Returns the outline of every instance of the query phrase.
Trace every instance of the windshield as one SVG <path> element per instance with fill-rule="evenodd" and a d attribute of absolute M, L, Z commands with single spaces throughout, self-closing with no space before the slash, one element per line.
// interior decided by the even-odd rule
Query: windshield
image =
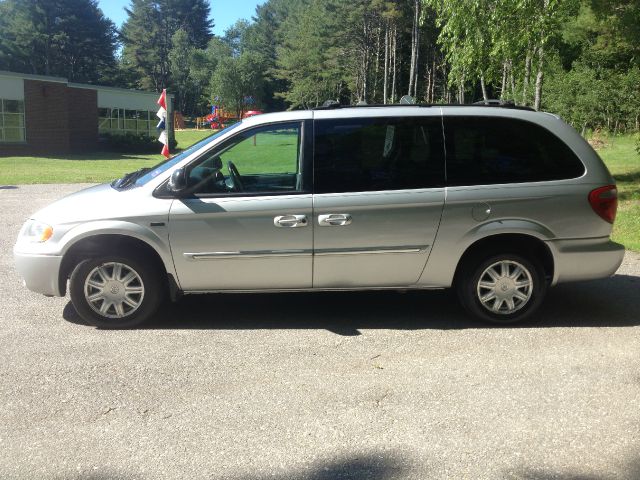
<path fill-rule="evenodd" d="M 177 155 L 166 160 L 153 167 L 143 175 L 136 179 L 135 184 L 137 186 L 141 186 L 145 184 L 172 167 L 196 151 L 205 146 L 224 134 L 241 125 L 241 121 L 230 126 L 194 144 Z"/>

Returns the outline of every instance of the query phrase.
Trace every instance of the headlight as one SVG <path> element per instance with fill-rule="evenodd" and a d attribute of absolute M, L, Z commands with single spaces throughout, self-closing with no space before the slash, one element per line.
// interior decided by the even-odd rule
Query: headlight
<path fill-rule="evenodd" d="M 31 242 L 40 243 L 45 242 L 51 238 L 53 234 L 53 227 L 45 223 L 33 220 L 29 220 L 25 226 L 23 235 L 27 240 Z"/>

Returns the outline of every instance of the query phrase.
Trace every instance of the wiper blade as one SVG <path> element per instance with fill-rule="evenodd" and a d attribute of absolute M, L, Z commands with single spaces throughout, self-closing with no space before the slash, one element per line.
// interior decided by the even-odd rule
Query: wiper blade
<path fill-rule="evenodd" d="M 114 180 L 111 184 L 112 188 L 121 189 L 132 184 L 135 180 L 150 170 L 149 166 L 126 174 L 121 178 Z"/>

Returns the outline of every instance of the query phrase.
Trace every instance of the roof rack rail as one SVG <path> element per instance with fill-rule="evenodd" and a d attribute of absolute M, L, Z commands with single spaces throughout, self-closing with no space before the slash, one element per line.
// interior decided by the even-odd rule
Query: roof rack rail
<path fill-rule="evenodd" d="M 412 103 L 374 104 L 367 104 L 360 102 L 355 105 L 343 105 L 334 100 L 328 100 L 318 107 L 312 108 L 312 110 L 349 109 L 354 108 L 391 107 L 412 107 L 419 108 L 442 107 L 478 107 L 501 108 L 529 111 L 535 111 L 532 107 L 516 105 L 513 101 L 505 101 L 496 99 L 492 99 L 487 101 L 482 100 L 471 104 L 442 104 Z"/>

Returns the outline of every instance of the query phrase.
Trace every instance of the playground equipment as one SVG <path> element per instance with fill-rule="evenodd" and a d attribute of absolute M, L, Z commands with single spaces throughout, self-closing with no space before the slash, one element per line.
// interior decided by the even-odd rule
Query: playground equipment
<path fill-rule="evenodd" d="M 259 110 L 251 110 L 246 112 L 242 115 L 242 117 L 243 119 L 248 118 L 253 116 L 262 114 L 263 112 Z"/>
<path fill-rule="evenodd" d="M 205 127 L 205 123 L 209 125 L 211 129 L 219 129 L 224 128 L 229 121 L 239 120 L 235 116 L 216 105 L 211 106 L 211 113 L 203 117 L 198 117 L 196 120 L 196 128 Z M 241 115 L 242 119 L 265 113 L 259 110 L 250 110 Z"/>

